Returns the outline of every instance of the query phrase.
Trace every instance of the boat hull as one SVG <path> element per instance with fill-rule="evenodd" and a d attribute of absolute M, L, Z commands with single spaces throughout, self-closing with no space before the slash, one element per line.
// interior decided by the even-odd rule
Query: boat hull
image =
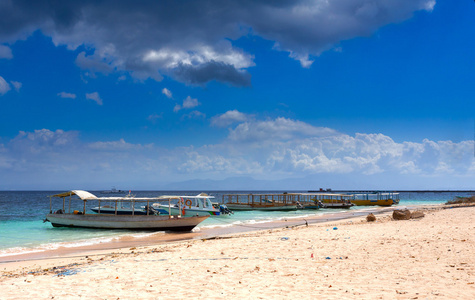
<path fill-rule="evenodd" d="M 303 209 L 310 209 L 317 210 L 321 208 L 323 208 L 323 203 L 322 205 L 316 204 L 315 205 L 311 204 L 303 204 L 302 207 L 303 205 Z"/>
<path fill-rule="evenodd" d="M 351 200 L 351 202 L 357 206 L 390 206 L 396 203 L 391 199 L 387 199 L 385 200 Z"/>
<path fill-rule="evenodd" d="M 331 203 L 323 202 L 324 208 L 326 208 L 347 209 L 348 209 L 355 205 L 352 203 L 341 203 L 335 202 Z"/>
<path fill-rule="evenodd" d="M 184 210 L 185 213 L 183 215 L 183 209 L 181 212 L 179 208 L 173 207 L 169 208 L 169 206 L 161 205 L 155 205 L 152 207 L 165 211 L 167 215 L 170 208 L 171 209 L 171 213 L 172 215 L 176 215 L 180 214 L 186 217 L 197 216 L 224 216 L 229 214 L 223 214 L 219 211 L 211 210 L 196 209 L 185 207 Z"/>
<path fill-rule="evenodd" d="M 86 228 L 109 229 L 147 230 L 160 231 L 190 231 L 200 223 L 205 220 L 208 216 L 198 216 L 182 218 L 163 216 L 121 215 L 99 214 L 47 214 L 46 219 L 48 221 L 55 227 L 71 227 Z"/>

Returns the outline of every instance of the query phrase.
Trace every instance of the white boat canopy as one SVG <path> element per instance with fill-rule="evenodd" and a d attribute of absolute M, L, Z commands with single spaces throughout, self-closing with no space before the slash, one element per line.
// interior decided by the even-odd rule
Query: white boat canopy
<path fill-rule="evenodd" d="M 132 195 L 128 195 L 120 197 L 98 197 L 91 193 L 83 190 L 71 190 L 71 191 L 58 194 L 50 196 L 51 197 L 56 197 L 63 198 L 71 196 L 76 195 L 82 200 L 86 201 L 89 200 L 112 201 L 138 201 L 161 200 L 161 197 L 136 197 Z"/>
<path fill-rule="evenodd" d="M 53 195 L 50 197 L 61 197 L 61 198 L 70 196 L 75 195 L 76 195 L 83 200 L 89 200 L 98 199 L 96 196 L 86 191 L 82 190 L 70 190 L 72 191 L 62 193 L 60 194 Z"/>

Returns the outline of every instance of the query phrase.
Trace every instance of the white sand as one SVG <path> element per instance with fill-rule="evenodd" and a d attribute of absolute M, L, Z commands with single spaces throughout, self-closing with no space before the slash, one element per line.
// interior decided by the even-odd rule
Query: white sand
<path fill-rule="evenodd" d="M 193 297 L 211 299 L 227 298 L 236 299 L 442 299 L 475 299 L 475 207 L 426 211 L 425 218 L 394 222 L 389 216 L 377 216 L 378 220 L 369 224 L 363 216 L 356 219 L 287 229 L 278 229 L 228 236 L 222 239 L 196 240 L 132 249 L 113 250 L 116 253 L 84 253 L 78 257 L 67 257 L 54 260 L 31 261 L 0 266 L 4 270 L 0 279 L 0 299 L 154 299 L 172 299 Z M 63 266 L 73 264 L 67 267 L 52 270 L 52 266 Z"/>

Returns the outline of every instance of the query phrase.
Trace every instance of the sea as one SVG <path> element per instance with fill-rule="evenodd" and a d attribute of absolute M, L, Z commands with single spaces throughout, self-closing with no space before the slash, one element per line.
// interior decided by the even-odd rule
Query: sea
<path fill-rule="evenodd" d="M 72 247 L 87 246 L 107 242 L 122 236 L 145 236 L 151 232 L 142 232 L 122 230 L 111 230 L 64 228 L 55 228 L 48 222 L 43 221 L 50 208 L 50 196 L 65 191 L 0 191 L 0 257 L 39 252 L 56 249 L 60 247 Z M 318 210 L 302 210 L 282 212 L 239 211 L 230 216 L 210 217 L 194 229 L 198 231 L 208 228 L 222 227 L 225 231 L 226 227 L 241 226 L 252 226 L 252 224 L 270 222 L 284 219 L 305 217 L 311 215 L 335 214 L 339 211 L 334 209 L 322 209 Z M 429 191 L 400 192 L 400 200 L 399 207 L 412 207 L 428 205 L 442 205 L 458 196 L 473 196 L 473 192 Z M 197 195 L 203 191 L 132 191 L 136 197 L 156 197 L 162 195 Z M 283 191 L 244 191 L 204 191 L 215 198 L 216 202 L 222 202 L 222 194 L 246 194 L 253 193 L 276 194 L 283 193 Z M 349 209 L 356 211 L 367 211 L 370 207 L 354 207 Z M 103 195 L 100 191 L 92 192 L 90 192 L 98 196 L 112 196 L 110 195 Z M 284 191 L 289 192 L 308 192 L 306 191 Z"/>

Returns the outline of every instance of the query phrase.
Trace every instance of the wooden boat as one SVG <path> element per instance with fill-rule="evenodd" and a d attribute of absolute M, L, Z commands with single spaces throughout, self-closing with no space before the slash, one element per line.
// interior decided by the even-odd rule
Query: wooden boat
<path fill-rule="evenodd" d="M 298 209 L 299 205 L 290 195 L 286 194 L 224 194 L 223 197 L 223 203 L 230 209 L 234 211 L 264 210 L 265 211 L 289 211 Z"/>
<path fill-rule="evenodd" d="M 215 198 L 204 193 L 202 193 L 196 196 L 160 196 L 159 198 L 163 200 L 169 200 L 174 203 L 170 206 L 166 204 L 156 203 L 152 204 L 152 208 L 162 211 L 171 212 L 172 215 L 177 215 L 181 213 L 184 217 L 191 216 L 228 216 L 233 213 L 226 205 L 215 204 L 210 200 Z"/>
<path fill-rule="evenodd" d="M 289 211 L 301 209 L 317 209 L 321 207 L 316 200 L 314 201 L 300 193 L 284 193 L 280 194 L 227 194 L 223 195 L 223 203 L 230 209 L 236 211 L 247 211 L 251 210 L 272 211 Z"/>
<path fill-rule="evenodd" d="M 354 206 L 354 204 L 350 202 L 353 197 L 352 195 L 341 194 L 331 193 L 310 193 L 305 195 L 310 195 L 312 196 L 312 200 L 321 202 L 322 203 L 324 208 L 349 208 L 353 206 Z"/>
<path fill-rule="evenodd" d="M 153 202 L 160 201 L 164 201 L 156 197 L 147 198 L 131 197 L 98 197 L 86 191 L 78 190 L 72 190 L 72 191 L 50 196 L 50 211 L 46 216 L 45 221 L 49 221 L 55 227 L 77 227 L 88 228 L 111 229 L 147 230 L 162 231 L 190 231 L 200 223 L 205 220 L 208 216 L 202 216 L 184 217 L 180 214 L 175 216 L 170 214 L 162 214 L 147 209 L 146 214 L 135 214 L 135 204 L 145 204 L 148 208 Z M 117 213 L 117 207 L 119 202 L 130 202 L 131 214 L 121 214 Z M 109 212 L 105 213 L 101 213 L 101 202 L 110 202 L 115 203 L 115 214 Z M 94 203 L 98 201 L 98 213 L 87 213 L 86 207 L 88 203 Z M 62 208 L 53 212 L 53 198 L 62 198 Z M 81 206 L 77 204 L 78 200 L 83 202 Z M 66 199 L 68 199 L 68 206 L 66 209 Z"/>
<path fill-rule="evenodd" d="M 399 193 L 387 192 L 376 192 L 372 193 L 353 194 L 353 199 L 350 201 L 354 204 L 358 206 L 390 206 L 394 204 L 399 204 L 400 199 L 399 198 Z"/>

